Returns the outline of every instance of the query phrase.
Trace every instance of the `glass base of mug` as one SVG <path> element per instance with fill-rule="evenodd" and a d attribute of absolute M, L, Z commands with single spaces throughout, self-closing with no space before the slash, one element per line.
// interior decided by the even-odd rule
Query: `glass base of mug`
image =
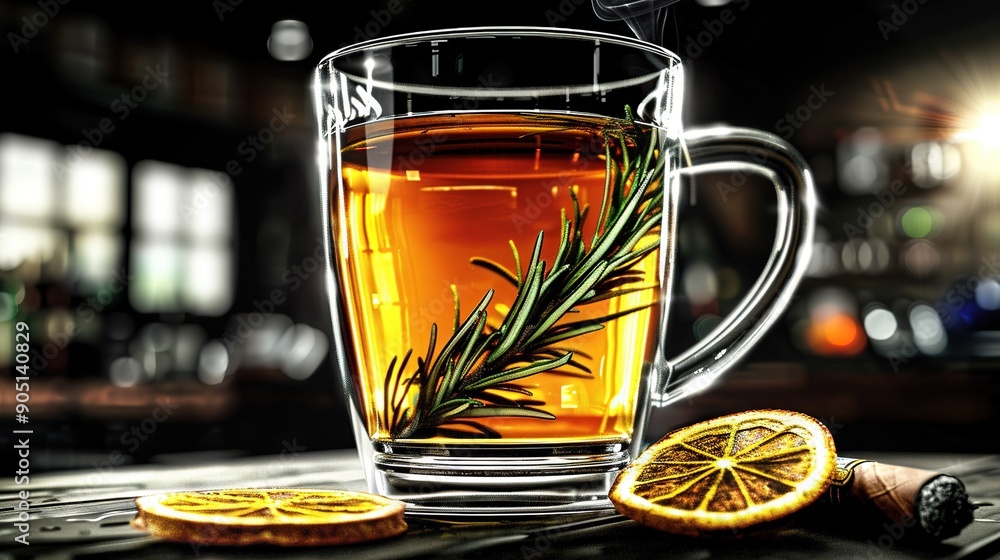
<path fill-rule="evenodd" d="M 407 503 L 407 514 L 452 518 L 523 517 L 569 515 L 613 509 L 607 494 L 616 476 L 628 463 L 631 456 L 627 442 L 548 445 L 535 444 L 473 445 L 394 443 L 377 442 L 362 446 L 361 454 L 370 491 Z"/>

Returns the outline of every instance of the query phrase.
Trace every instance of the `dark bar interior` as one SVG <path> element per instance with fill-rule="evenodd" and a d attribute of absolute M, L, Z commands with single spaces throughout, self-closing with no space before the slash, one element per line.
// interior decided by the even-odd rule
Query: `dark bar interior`
<path fill-rule="evenodd" d="M 4 51 L 9 107 L 3 122 L 3 361 L 12 366 L 13 320 L 32 325 L 32 368 L 44 373 L 32 384 L 33 419 L 49 423 L 38 468 L 85 468 L 116 448 L 129 463 L 183 453 L 269 454 L 292 444 L 310 450 L 352 446 L 329 362 L 308 86 L 311 66 L 321 55 L 364 36 L 420 30 L 432 24 L 475 25 L 480 17 L 463 9 L 400 4 L 397 15 L 374 3 L 353 5 L 344 17 L 328 18 L 304 6 L 202 5 L 146 12 L 130 4 L 66 5 L 29 39 L 35 3 L 5 2 L 3 14 L 12 47 Z M 997 106 L 995 10 L 986 3 L 929 4 L 896 31 L 873 2 L 831 6 L 816 24 L 789 4 L 732 4 L 724 35 L 711 32 L 721 10 L 685 1 L 671 10 L 663 41 L 690 61 L 688 126 L 722 123 L 759 127 L 786 137 L 809 158 L 822 202 L 812 268 L 793 307 L 746 361 L 703 395 L 655 414 L 662 428 L 745 408 L 788 406 L 829 420 L 843 446 L 862 449 L 985 451 L 996 449 L 1000 301 L 995 174 L 990 171 L 990 105 Z M 760 185 L 735 186 L 720 180 L 702 179 L 680 234 L 682 267 L 673 314 L 671 343 L 681 350 L 709 330 L 752 282 L 768 241 L 770 194 Z M 588 6 L 565 3 L 484 14 L 494 24 L 556 25 L 628 33 L 624 25 L 600 21 Z M 271 23 L 296 18 L 308 24 L 312 47 L 302 60 L 280 61 L 267 51 Z M 140 424 L 167 400 L 170 422 Z M 954 139 L 984 133 L 980 145 Z"/>
<path fill-rule="evenodd" d="M 604 21 L 582 0 L 480 4 L 399 0 L 339 3 L 209 1 L 174 4 L 67 0 L 0 0 L 4 110 L 0 125 L 0 443 L 18 426 L 15 414 L 15 324 L 30 326 L 32 474 L 71 470 L 104 480 L 125 465 L 191 466 L 232 459 L 351 449 L 354 445 L 342 386 L 334 379 L 317 187 L 315 126 L 309 82 L 316 61 L 336 48 L 365 39 L 434 28 L 488 24 L 569 27 L 632 35 L 624 23 Z M 699 395 L 652 413 L 651 441 L 680 426 L 740 410 L 782 407 L 812 415 L 828 425 L 840 449 L 863 453 L 996 454 L 1000 449 L 1000 29 L 1000 3 L 982 0 L 854 0 L 816 4 L 784 0 L 682 0 L 669 8 L 661 44 L 681 55 L 687 72 L 685 122 L 688 129 L 727 123 L 772 131 L 799 149 L 812 167 L 820 203 L 811 266 L 791 306 L 746 359 Z M 771 189 L 754 178 L 701 177 L 684 197 L 669 344 L 677 353 L 712 331 L 754 283 L 771 243 L 775 212 Z"/>

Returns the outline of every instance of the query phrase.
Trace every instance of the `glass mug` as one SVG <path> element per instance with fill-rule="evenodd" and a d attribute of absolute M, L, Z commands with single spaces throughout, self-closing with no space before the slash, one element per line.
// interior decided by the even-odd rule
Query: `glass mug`
<path fill-rule="evenodd" d="M 343 48 L 325 57 L 316 67 L 313 88 L 319 138 L 319 162 L 335 358 L 350 407 L 355 437 L 370 491 L 407 502 L 409 513 L 466 516 L 562 514 L 609 508 L 607 493 L 617 473 L 641 450 L 650 406 L 664 406 L 703 389 L 744 354 L 784 310 L 808 263 L 815 203 L 811 175 L 800 154 L 774 135 L 749 129 L 723 128 L 684 133 L 682 126 L 683 69 L 677 55 L 642 41 L 595 32 L 549 28 L 495 27 L 431 31 L 378 39 Z M 708 336 L 676 358 L 665 356 L 667 315 L 673 275 L 677 208 L 683 175 L 721 171 L 762 175 L 775 184 L 779 222 L 772 251 L 760 278 L 734 311 Z"/>

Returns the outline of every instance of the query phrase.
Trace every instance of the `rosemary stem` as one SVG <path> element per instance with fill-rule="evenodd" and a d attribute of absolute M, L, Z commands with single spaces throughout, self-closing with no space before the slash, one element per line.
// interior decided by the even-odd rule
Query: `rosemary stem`
<path fill-rule="evenodd" d="M 646 276 L 631 268 L 655 251 L 657 243 L 640 241 L 658 233 L 663 196 L 660 191 L 664 166 L 658 159 L 656 129 L 643 134 L 633 122 L 630 109 L 626 107 L 626 119 L 612 123 L 604 130 L 606 167 L 603 196 L 589 248 L 582 237 L 590 207 L 580 204 L 572 190 L 572 211 L 562 209 L 556 256 L 549 269 L 541 256 L 545 232 L 538 232 L 529 262 L 524 269 L 516 244 L 510 240 L 513 268 L 482 257 L 473 257 L 469 263 L 491 271 L 517 288 L 517 295 L 499 326 L 487 321 L 487 309 L 494 292 L 489 289 L 476 307 L 462 320 L 457 289 L 452 285 L 454 312 L 452 335 L 436 355 L 437 324 L 432 325 L 426 357 L 416 357 L 417 369 L 401 384 L 411 350 L 398 366 L 394 357 L 384 378 L 383 420 L 389 424 L 389 436 L 396 439 L 424 438 L 442 434 L 468 433 L 474 437 L 501 437 L 496 430 L 476 420 L 496 416 L 513 416 L 552 420 L 553 414 L 534 407 L 541 401 L 504 397 L 500 392 L 531 396 L 532 392 L 517 381 L 543 372 L 588 377 L 591 369 L 577 359 L 592 359 L 588 354 L 562 345 L 565 341 L 603 329 L 608 322 L 649 307 L 650 303 L 592 319 L 564 322 L 565 314 L 578 311 L 577 307 L 648 289 L 638 285 Z"/>

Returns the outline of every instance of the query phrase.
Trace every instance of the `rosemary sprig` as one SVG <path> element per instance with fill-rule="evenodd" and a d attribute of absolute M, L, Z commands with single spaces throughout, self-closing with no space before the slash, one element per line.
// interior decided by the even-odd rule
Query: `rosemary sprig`
<path fill-rule="evenodd" d="M 459 437 L 502 437 L 497 431 L 475 420 L 500 416 L 554 419 L 553 414 L 536 407 L 545 403 L 531 398 L 532 393 L 517 381 L 543 372 L 591 378 L 591 370 L 574 357 L 590 357 L 562 345 L 568 340 L 603 329 L 606 323 L 650 306 L 640 306 L 589 320 L 560 322 L 568 313 L 577 313 L 580 306 L 651 288 L 636 285 L 644 276 L 631 268 L 658 247 L 658 237 L 640 246 L 640 240 L 656 232 L 662 217 L 663 190 L 659 183 L 663 172 L 662 159 L 657 157 L 656 129 L 641 129 L 634 124 L 627 108 L 627 119 L 616 121 L 605 129 L 606 180 L 595 231 L 588 248 L 582 230 L 591 208 L 581 205 L 571 189 L 572 218 L 562 209 L 559 248 L 551 265 L 541 258 L 545 232 L 539 231 L 530 257 L 524 268 L 517 247 L 511 242 L 513 269 L 483 257 L 472 257 L 471 264 L 491 270 L 518 288 L 515 300 L 499 325 L 488 323 L 487 310 L 495 292 L 490 289 L 462 321 L 458 290 L 453 285 L 454 313 L 452 335 L 436 355 L 437 325 L 433 325 L 426 354 L 415 359 L 416 366 L 412 373 L 405 372 L 412 359 L 412 348 L 398 363 L 394 357 L 385 374 L 383 416 L 392 438 Z M 416 385 L 416 398 L 407 397 Z"/>

